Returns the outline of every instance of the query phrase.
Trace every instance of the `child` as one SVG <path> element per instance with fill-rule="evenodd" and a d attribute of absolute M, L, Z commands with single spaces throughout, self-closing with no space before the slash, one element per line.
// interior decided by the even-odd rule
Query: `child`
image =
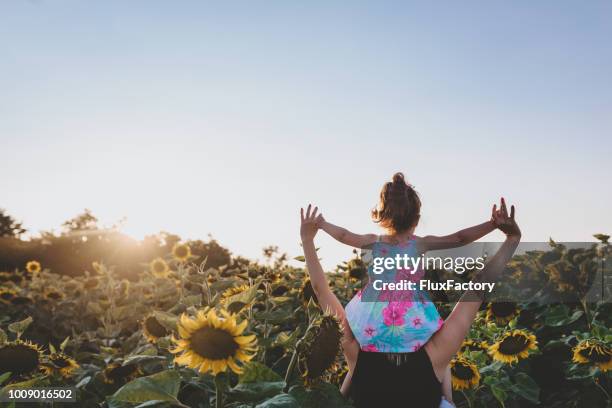
<path fill-rule="evenodd" d="M 497 227 L 493 220 L 462 230 L 450 235 L 417 237 L 414 232 L 420 218 L 421 201 L 413 187 L 406 183 L 402 173 L 396 173 L 391 181 L 384 184 L 380 194 L 379 204 L 372 212 L 372 218 L 386 230 L 387 234 L 380 236 L 373 234 L 359 235 L 325 221 L 322 215 L 317 216 L 317 226 L 342 243 L 359 248 L 370 248 L 374 256 L 385 256 L 390 257 L 407 254 L 412 257 L 417 257 L 431 250 L 454 248 L 469 244 L 491 232 Z M 417 351 L 443 323 L 434 305 L 424 293 L 415 293 L 421 301 L 412 302 L 412 298 L 398 302 L 391 298 L 389 302 L 373 301 L 361 301 L 361 291 L 346 305 L 346 315 L 353 333 L 363 351 L 382 352 L 399 362 L 402 353 Z M 441 405 L 452 403 L 450 368 L 448 368 L 442 383 L 443 400 Z M 412 279 L 422 278 L 424 271 L 420 268 L 401 277 Z M 407 271 L 398 270 L 396 275 L 400 276 Z M 344 384 L 343 389 L 345 392 L 349 385 Z"/>

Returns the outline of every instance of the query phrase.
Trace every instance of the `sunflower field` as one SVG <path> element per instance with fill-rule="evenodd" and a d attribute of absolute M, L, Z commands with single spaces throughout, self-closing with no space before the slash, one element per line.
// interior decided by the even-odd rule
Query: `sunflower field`
<path fill-rule="evenodd" d="M 17 388 L 56 386 L 76 387 L 79 407 L 260 407 L 351 407 L 351 403 L 338 392 L 347 370 L 340 349 L 341 330 L 338 320 L 319 309 L 305 269 L 290 266 L 283 255 L 265 264 L 242 260 L 211 268 L 206 259 L 195 263 L 190 242 L 177 242 L 167 254 L 148 259 L 128 280 L 112 266 L 96 261 L 88 269 L 67 274 L 52 270 L 33 258 L 17 269 L 0 272 L 0 393 Z M 610 302 L 580 302 L 581 286 L 595 275 L 598 261 L 611 252 L 607 237 L 600 235 L 601 243 L 585 249 L 569 249 L 552 241 L 550 251 L 533 251 L 514 257 L 505 274 L 515 280 L 536 279 L 548 290 L 567 295 L 567 301 L 547 304 L 502 302 L 484 304 L 467 340 L 451 364 L 455 404 L 460 407 L 611 407 L 612 335 Z M 368 273 L 357 255 L 327 275 L 331 287 L 345 305 L 362 285 Z M 438 303 L 443 317 L 452 309 L 452 300 Z"/>

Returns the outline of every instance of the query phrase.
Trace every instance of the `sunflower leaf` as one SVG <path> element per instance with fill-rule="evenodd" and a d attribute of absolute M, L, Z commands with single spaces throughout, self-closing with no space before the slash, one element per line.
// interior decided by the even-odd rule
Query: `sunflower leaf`
<path fill-rule="evenodd" d="M 6 372 L 2 374 L 0 374 L 0 385 L 2 385 L 7 379 L 11 377 L 11 372 Z"/>
<path fill-rule="evenodd" d="M 26 331 L 29 326 L 33 321 L 32 317 L 27 317 L 27 318 L 20 321 L 9 324 L 8 327 L 9 331 L 16 333 L 18 337 L 20 337 L 22 333 Z"/>
<path fill-rule="evenodd" d="M 237 384 L 236 386 L 228 390 L 228 392 L 232 397 L 241 402 L 257 402 L 266 398 L 270 398 L 282 391 L 285 385 L 285 381 L 275 381 L 273 382 L 264 382 L 242 383 Z"/>
<path fill-rule="evenodd" d="M 536 382 L 528 375 L 522 372 L 519 372 L 514 375 L 515 384 L 513 384 L 512 389 L 519 395 L 531 402 L 538 404 L 539 402 L 539 397 L 540 389 Z"/>
<path fill-rule="evenodd" d="M 8 339 L 8 337 L 5 331 L 0 328 L 0 345 L 4 344 Z"/>
<path fill-rule="evenodd" d="M 181 380 L 179 373 L 174 370 L 167 370 L 145 377 L 140 377 L 124 385 L 111 396 L 106 398 L 110 407 L 115 407 L 120 406 L 124 403 L 142 403 L 153 400 L 170 402 L 177 405 L 182 405 L 177 398 Z"/>
<path fill-rule="evenodd" d="M 177 331 L 177 325 L 178 317 L 174 314 L 162 311 L 153 311 L 153 314 L 159 323 L 165 328 L 170 331 Z"/>
<path fill-rule="evenodd" d="M 301 385 L 296 385 L 290 388 L 289 393 L 291 395 L 298 401 L 300 407 L 307 408 L 327 408 L 348 407 L 350 405 L 341 394 L 337 386 L 329 383 L 320 383 L 311 388 L 307 388 Z"/>
<path fill-rule="evenodd" d="M 276 382 L 284 380 L 281 376 L 265 365 L 258 362 L 252 361 L 244 366 L 244 371 L 239 377 L 239 383 L 252 383 L 261 381 L 268 382 Z"/>
<path fill-rule="evenodd" d="M 297 408 L 302 407 L 295 398 L 289 394 L 281 393 L 268 400 L 265 401 L 255 406 L 255 408 Z"/>

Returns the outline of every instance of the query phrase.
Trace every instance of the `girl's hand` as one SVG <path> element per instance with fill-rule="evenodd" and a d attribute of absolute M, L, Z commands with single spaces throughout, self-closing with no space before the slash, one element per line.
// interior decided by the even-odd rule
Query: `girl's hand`
<path fill-rule="evenodd" d="M 521 237 L 521 232 L 515 220 L 515 208 L 513 204 L 511 207 L 510 215 L 508 215 L 505 199 L 502 196 L 501 201 L 500 209 L 498 211 L 496 203 L 493 207 L 491 219 L 495 226 L 503 232 L 506 236 L 511 237 Z"/>
<path fill-rule="evenodd" d="M 318 207 L 314 207 L 314 210 L 312 210 L 312 206 L 313 205 L 309 204 L 305 213 L 302 207 L 300 213 L 301 217 L 301 221 L 300 234 L 302 240 L 313 240 L 317 232 L 321 225 L 324 221 L 322 214 L 317 215 Z"/>

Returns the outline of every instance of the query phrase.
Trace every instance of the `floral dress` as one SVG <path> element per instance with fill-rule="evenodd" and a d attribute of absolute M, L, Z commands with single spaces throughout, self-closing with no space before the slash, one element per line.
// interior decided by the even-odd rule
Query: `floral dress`
<path fill-rule="evenodd" d="M 418 351 L 442 325 L 443 321 L 427 292 L 418 289 L 418 281 L 424 277 L 424 270 L 420 267 L 413 272 L 412 269 L 395 269 L 388 270 L 379 275 L 373 273 L 372 259 L 379 257 L 396 257 L 396 255 L 418 258 L 414 237 L 405 244 L 396 245 L 378 241 L 372 245 L 371 249 L 362 249 L 362 258 L 368 266 L 369 281 L 351 300 L 345 307 L 347 321 L 362 350 L 372 352 L 401 353 Z M 373 290 L 373 279 L 379 279 L 385 282 L 398 282 L 404 280 L 416 282 L 416 290 Z"/>

